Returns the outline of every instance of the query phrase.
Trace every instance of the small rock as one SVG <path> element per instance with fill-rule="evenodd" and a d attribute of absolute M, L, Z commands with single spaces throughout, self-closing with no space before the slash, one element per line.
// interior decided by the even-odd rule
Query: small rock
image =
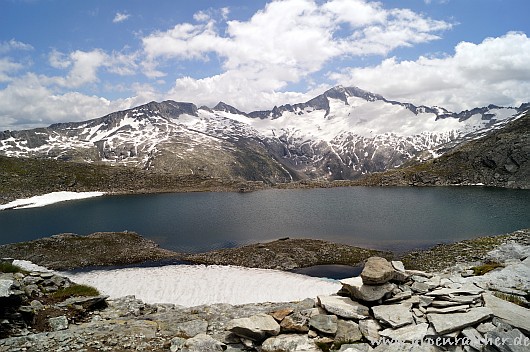
<path fill-rule="evenodd" d="M 430 307 L 426 308 L 426 313 L 432 313 L 443 314 L 461 312 L 465 312 L 470 308 L 469 305 L 460 305 L 456 306 L 451 306 L 442 308 Z"/>
<path fill-rule="evenodd" d="M 326 296 L 322 295 L 317 297 L 319 304 L 328 312 L 344 318 L 353 319 L 366 319 L 369 315 L 369 308 L 357 302 L 352 301 L 349 297 L 331 296 Z"/>
<path fill-rule="evenodd" d="M 293 332 L 304 333 L 309 331 L 308 322 L 310 318 L 304 315 L 299 312 L 296 312 L 288 316 L 283 319 L 280 325 L 282 332 Z"/>
<path fill-rule="evenodd" d="M 416 281 L 412 284 L 411 289 L 415 292 L 422 293 L 422 294 L 426 293 L 430 290 L 430 286 L 427 283 L 423 282 Z"/>
<path fill-rule="evenodd" d="M 363 336 L 359 328 L 358 324 L 352 321 L 348 321 L 340 319 L 337 322 L 337 330 L 335 336 L 335 342 L 343 343 L 348 342 L 348 343 L 355 342 L 361 340 Z"/>
<path fill-rule="evenodd" d="M 322 314 L 311 317 L 309 321 L 309 326 L 323 333 L 328 334 L 336 334 L 338 326 L 337 325 L 338 318 L 334 315 L 329 315 Z"/>
<path fill-rule="evenodd" d="M 405 342 L 422 341 L 426 335 L 429 324 L 425 323 L 423 323 L 416 325 L 412 324 L 396 329 L 389 328 L 379 332 L 380 336 L 390 339 Z"/>
<path fill-rule="evenodd" d="M 372 257 L 368 258 L 362 271 L 360 275 L 364 284 L 367 285 L 376 285 L 383 284 L 393 279 L 395 270 L 389 262 L 385 258 L 379 257 Z"/>
<path fill-rule="evenodd" d="M 171 343 L 170 348 L 170 352 L 176 352 L 180 350 L 184 345 L 186 341 L 186 339 L 179 337 L 174 337 L 176 338 L 172 338 L 170 342 Z"/>
<path fill-rule="evenodd" d="M 393 284 L 388 282 L 384 284 L 380 285 L 365 285 L 360 277 L 352 277 L 354 278 L 344 279 L 340 281 L 344 288 L 349 292 L 352 297 L 363 301 L 370 302 L 378 301 L 387 295 L 391 293 L 396 286 Z"/>
<path fill-rule="evenodd" d="M 295 352 L 299 351 L 308 352 L 323 352 L 308 336 L 292 334 L 285 334 L 275 337 L 271 337 L 264 341 L 261 347 L 261 352 Z"/>
<path fill-rule="evenodd" d="M 411 310 L 411 305 L 402 303 L 403 304 L 389 305 L 385 305 L 375 306 L 371 308 L 375 318 L 389 325 L 393 328 L 397 328 L 406 325 L 411 324 L 414 322 Z"/>
<path fill-rule="evenodd" d="M 185 338 L 190 338 L 202 333 L 206 333 L 208 326 L 208 322 L 204 320 L 200 319 L 196 319 L 194 320 L 188 321 L 175 324 L 175 328 L 174 332 L 177 336 Z"/>
<path fill-rule="evenodd" d="M 391 263 L 393 267 L 396 271 L 405 272 L 405 269 L 404 265 L 402 261 L 391 261 Z"/>
<path fill-rule="evenodd" d="M 60 317 L 50 318 L 49 317 L 48 322 L 50 326 L 50 327 L 53 331 L 64 330 L 68 328 L 68 321 L 66 317 L 67 316 L 58 316 Z"/>
<path fill-rule="evenodd" d="M 0 298 L 6 297 L 10 297 L 13 293 L 13 291 L 11 289 L 14 283 L 14 280 L 6 279 L 0 279 Z"/>
<path fill-rule="evenodd" d="M 381 328 L 380 324 L 375 320 L 371 319 L 365 319 L 367 320 L 363 320 L 359 321 L 359 329 L 364 337 L 365 338 L 371 343 L 374 343 L 379 340 L 380 337 L 379 332 Z"/>
<path fill-rule="evenodd" d="M 188 339 L 180 349 L 181 352 L 220 352 L 226 350 L 226 345 L 216 340 L 210 336 L 205 334 L 201 333 L 192 338 Z"/>
<path fill-rule="evenodd" d="M 230 331 L 239 336 L 248 338 L 254 341 L 261 341 L 269 335 L 278 335 L 280 331 L 280 326 L 272 316 L 265 314 L 260 314 L 245 318 L 241 318 L 232 320 L 226 325 L 226 330 Z"/>
<path fill-rule="evenodd" d="M 271 316 L 279 322 L 280 322 L 287 316 L 292 313 L 293 313 L 293 309 L 289 308 L 285 308 L 285 309 L 278 310 L 271 313 L 270 314 Z"/>

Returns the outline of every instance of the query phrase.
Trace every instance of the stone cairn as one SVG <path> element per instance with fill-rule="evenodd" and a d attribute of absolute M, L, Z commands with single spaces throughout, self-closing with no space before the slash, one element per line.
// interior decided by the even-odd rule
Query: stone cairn
<path fill-rule="evenodd" d="M 367 260 L 360 276 L 341 280 L 343 287 L 336 295 L 318 295 L 315 307 L 299 311 L 287 309 L 248 318 L 236 319 L 227 324 L 227 329 L 239 337 L 246 347 L 250 348 L 260 344 L 262 352 L 336 350 L 344 352 L 389 351 L 530 351 L 530 314 L 529 310 L 496 297 L 475 285 L 459 283 L 458 277 L 445 277 L 415 270 L 406 270 L 400 261 L 389 261 L 380 257 L 372 257 Z"/>
<path fill-rule="evenodd" d="M 109 301 L 105 296 L 87 298 L 79 297 L 62 302 L 50 304 L 45 300 L 49 293 L 71 284 L 67 279 L 50 273 L 0 274 L 0 331 L 19 330 L 5 338 L 0 337 L 0 351 L 139 351 L 204 352 L 214 351 L 301 352 L 339 351 L 344 352 L 387 351 L 489 351 L 530 351 L 530 310 L 499 298 L 463 278 L 460 274 L 435 274 L 405 269 L 402 263 L 372 256 L 367 261 L 360 276 L 341 280 L 342 288 L 338 293 L 292 303 L 264 303 L 235 306 L 220 304 L 187 308 L 164 304 L 147 305 L 131 296 Z M 30 320 L 39 316 L 46 318 L 45 331 L 35 329 Z M 84 319 L 70 313 L 83 311 Z M 530 265 L 530 257 L 523 262 Z"/>

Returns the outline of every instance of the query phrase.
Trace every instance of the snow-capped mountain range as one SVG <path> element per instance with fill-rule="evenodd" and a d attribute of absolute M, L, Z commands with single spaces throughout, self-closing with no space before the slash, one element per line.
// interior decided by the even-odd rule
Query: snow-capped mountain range
<path fill-rule="evenodd" d="M 491 106 L 455 113 L 440 107 L 417 106 L 388 100 L 381 96 L 355 87 L 338 86 L 304 103 L 275 107 L 271 110 L 246 113 L 222 102 L 211 108 L 175 101 L 154 102 L 84 122 L 54 124 L 48 127 L 29 130 L 0 132 L 0 154 L 13 157 L 27 157 L 50 158 L 93 163 L 121 164 L 155 171 L 182 174 L 200 174 L 215 177 L 278 182 L 307 178 L 352 179 L 367 173 L 382 171 L 399 166 L 412 158 L 425 159 L 439 156 L 460 143 L 477 138 L 518 118 L 530 108 L 530 104 L 523 104 L 519 108 Z"/>

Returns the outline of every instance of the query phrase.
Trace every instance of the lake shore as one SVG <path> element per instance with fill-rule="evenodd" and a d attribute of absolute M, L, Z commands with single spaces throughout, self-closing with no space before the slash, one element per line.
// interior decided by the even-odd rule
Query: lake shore
<path fill-rule="evenodd" d="M 0 274 L 4 300 L 11 300 L 6 311 L 0 344 L 0 351 L 32 350 L 45 352 L 53 350 L 97 350 L 118 351 L 134 349 L 148 351 L 239 351 L 254 350 L 267 352 L 288 351 L 389 351 L 389 346 L 381 342 L 380 338 L 386 338 L 402 350 L 412 350 L 415 341 L 425 341 L 426 351 L 443 351 L 428 345 L 428 341 L 440 338 L 460 337 L 459 347 L 466 347 L 463 337 L 477 343 L 485 339 L 503 338 L 516 348 L 519 340 L 529 341 L 528 279 L 529 229 L 508 234 L 469 240 L 427 251 L 429 260 L 433 260 L 436 253 L 454 263 L 447 270 L 429 273 L 411 269 L 399 262 L 373 257 L 365 264 L 361 277 L 345 279 L 340 282 L 306 277 L 305 287 L 297 279 L 303 276 L 278 271 L 220 266 L 226 275 L 213 274 L 205 277 L 204 271 L 179 273 L 167 271 L 171 266 L 146 269 L 163 269 L 162 273 L 139 271 L 146 268 L 91 271 L 89 275 L 104 276 L 93 283 L 83 279 L 86 273 L 69 278 L 69 273 L 55 273 L 43 268 L 28 267 L 26 272 Z M 298 290 L 302 297 L 288 302 L 281 297 L 261 299 L 247 304 L 222 300 L 218 303 L 182 306 L 183 299 L 177 297 L 176 304 L 154 295 L 158 291 L 170 292 L 171 297 L 183 292 L 192 297 L 210 296 L 222 290 L 231 298 L 241 299 L 243 294 L 248 294 L 249 288 L 284 294 Z M 360 295 L 363 291 L 350 290 L 356 279 L 365 280 L 362 275 L 382 278 L 384 270 L 374 269 L 374 260 L 392 265 L 392 275 L 383 282 L 371 284 L 372 289 L 390 290 L 383 298 Z M 73 284 L 70 279 L 105 290 L 92 297 L 83 296 L 52 300 L 54 294 Z M 457 264 L 465 258 L 454 251 L 462 246 L 469 259 L 483 264 L 495 260 L 498 265 L 493 271 L 474 273 L 475 263 Z M 150 303 L 131 295 L 130 288 L 139 288 L 138 292 L 150 290 Z M 257 274 L 261 270 L 277 275 L 267 280 Z M 172 283 L 172 278 L 189 280 L 187 285 Z M 123 287 L 127 289 L 115 292 L 106 290 Z M 248 329 L 259 329 L 252 335 L 247 335 Z M 28 323 L 23 320 L 24 315 L 33 317 Z M 209 270 L 218 267 L 194 265 Z M 270 250 L 269 243 L 257 248 Z M 240 286 L 233 286 L 233 281 L 240 280 Z M 283 344 L 294 347 L 282 349 Z M 120 279 L 119 274 L 130 274 Z"/>
<path fill-rule="evenodd" d="M 479 237 L 454 243 L 440 244 L 428 249 L 411 251 L 402 254 L 380 251 L 313 239 L 293 239 L 285 238 L 269 242 L 252 244 L 236 248 L 231 248 L 194 254 L 176 252 L 160 248 L 155 242 L 148 240 L 133 232 L 102 232 L 84 236 L 72 234 L 61 234 L 32 241 L 9 244 L 0 246 L 0 257 L 10 257 L 21 260 L 27 260 L 54 270 L 70 270 L 89 267 L 100 267 L 125 265 L 148 262 L 155 266 L 176 261 L 184 261 L 192 264 L 227 265 L 266 269 L 289 270 L 319 265 L 337 264 L 355 266 L 361 265 L 369 256 L 380 256 L 390 259 L 401 259 L 408 268 L 429 271 L 439 271 L 457 264 L 480 261 L 484 259 L 487 252 L 505 243 L 514 242 L 524 245 L 530 245 L 530 229 L 523 229 L 511 233 L 492 236 Z"/>

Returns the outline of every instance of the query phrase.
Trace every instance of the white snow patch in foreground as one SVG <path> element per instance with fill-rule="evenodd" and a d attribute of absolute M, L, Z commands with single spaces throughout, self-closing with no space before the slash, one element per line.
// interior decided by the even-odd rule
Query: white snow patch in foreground
<path fill-rule="evenodd" d="M 256 269 L 231 266 L 179 265 L 170 265 L 161 267 L 129 268 L 110 270 L 98 270 L 73 274 L 65 272 L 59 273 L 77 283 L 94 286 L 103 294 L 116 298 L 132 295 L 146 303 L 170 303 L 189 307 L 207 304 L 221 303 L 236 304 L 267 302 L 282 302 L 302 300 L 306 298 L 313 298 L 318 295 L 335 293 L 342 287 L 338 281 L 267 269 Z"/>
<path fill-rule="evenodd" d="M 24 260 L 15 260 L 14 259 L 13 264 L 27 271 L 34 272 L 53 272 L 53 271 L 45 267 L 35 264 L 30 261 Z"/>
<path fill-rule="evenodd" d="M 0 205 L 0 210 L 11 209 L 22 209 L 27 208 L 40 207 L 64 201 L 82 199 L 100 196 L 104 195 L 104 192 L 76 192 L 62 191 L 60 192 L 54 192 L 39 196 L 30 197 L 30 198 L 19 199 L 6 204 Z"/>

